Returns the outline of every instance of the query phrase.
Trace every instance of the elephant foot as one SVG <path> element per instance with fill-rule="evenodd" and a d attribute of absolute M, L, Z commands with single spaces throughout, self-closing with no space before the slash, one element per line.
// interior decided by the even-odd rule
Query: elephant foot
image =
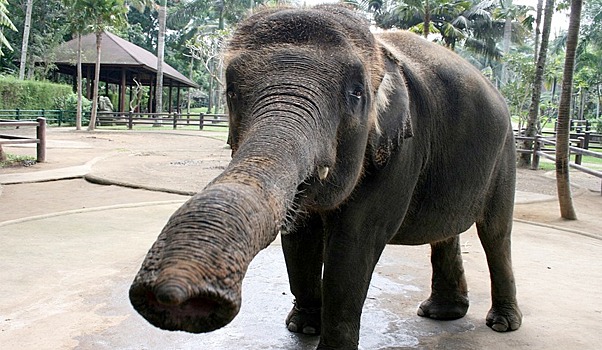
<path fill-rule="evenodd" d="M 486 318 L 486 324 L 492 329 L 498 332 L 505 332 L 517 330 L 520 326 L 522 322 L 522 314 L 517 305 L 515 304 L 504 306 L 493 306 L 489 311 Z"/>
<path fill-rule="evenodd" d="M 438 297 L 431 295 L 431 297 L 420 304 L 417 314 L 422 317 L 426 317 L 439 320 L 452 320 L 461 318 L 466 315 L 469 305 L 468 298 L 462 294 L 452 299 Z"/>
<path fill-rule="evenodd" d="M 286 319 L 286 324 L 289 331 L 309 335 L 319 335 L 321 330 L 321 307 L 307 307 L 309 308 L 300 307 L 295 300 L 295 304 Z"/>

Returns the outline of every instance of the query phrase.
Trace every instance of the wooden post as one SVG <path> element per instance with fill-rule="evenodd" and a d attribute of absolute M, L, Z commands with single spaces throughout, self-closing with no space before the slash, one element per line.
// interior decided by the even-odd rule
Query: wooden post
<path fill-rule="evenodd" d="M 172 97 L 172 86 L 170 82 L 168 93 L 168 109 L 169 113 L 171 113 L 173 112 Z"/>
<path fill-rule="evenodd" d="M 584 137 L 579 136 L 577 139 L 578 141 L 578 147 L 585 149 L 585 141 Z M 576 153 L 575 158 L 575 164 L 581 165 L 583 155 L 579 153 Z"/>
<path fill-rule="evenodd" d="M 181 113 L 180 104 L 181 103 L 180 98 L 180 93 L 181 87 L 179 86 L 177 87 L 176 104 L 176 111 L 177 109 L 178 113 Z"/>
<path fill-rule="evenodd" d="M 538 153 L 539 152 L 541 151 L 542 146 L 542 142 L 539 135 L 536 135 L 535 137 L 533 150 L 531 168 L 533 170 L 537 170 L 539 166 L 540 157 Z"/>
<path fill-rule="evenodd" d="M 128 129 L 131 130 L 132 130 L 133 126 L 133 114 L 130 110 L 128 113 Z"/>
<path fill-rule="evenodd" d="M 86 98 L 89 100 L 93 99 L 92 98 L 92 84 L 90 75 L 91 75 L 90 69 L 91 67 L 89 64 L 86 68 Z"/>
<path fill-rule="evenodd" d="M 200 113 L 199 122 L 199 129 L 202 130 L 203 130 L 204 118 L 204 113 Z"/>
<path fill-rule="evenodd" d="M 148 103 L 148 111 L 149 113 L 153 113 L 154 112 L 153 103 L 154 103 L 153 100 L 154 93 L 153 88 L 154 81 L 151 77 L 149 88 Z"/>
<path fill-rule="evenodd" d="M 126 83 L 126 73 L 125 68 L 122 68 L 121 73 L 121 79 L 119 99 L 119 110 L 120 114 L 124 114 L 126 110 L 126 92 L 127 88 Z"/>
<path fill-rule="evenodd" d="M 42 117 L 37 118 L 38 125 L 36 129 L 36 136 L 38 140 L 37 147 L 37 162 L 41 163 L 45 162 L 46 152 L 46 119 Z"/>
<path fill-rule="evenodd" d="M 176 130 L 177 126 L 177 122 L 178 114 L 177 112 L 173 112 L 173 129 Z"/>

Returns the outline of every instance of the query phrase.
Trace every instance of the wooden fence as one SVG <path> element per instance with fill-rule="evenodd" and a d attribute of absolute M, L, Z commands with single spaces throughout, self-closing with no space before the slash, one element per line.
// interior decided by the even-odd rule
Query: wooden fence
<path fill-rule="evenodd" d="M 46 118 L 39 117 L 34 121 L 17 121 L 0 119 L 0 129 L 9 128 L 16 129 L 22 126 L 36 126 L 36 137 L 29 137 L 6 134 L 0 134 L 0 145 L 9 144 L 37 143 L 37 162 L 45 162 L 46 154 Z"/>
<path fill-rule="evenodd" d="M 125 126 L 131 130 L 137 125 L 170 126 L 174 129 L 183 126 L 192 126 L 201 130 L 207 126 L 228 128 L 228 116 L 224 114 L 162 113 L 130 113 L 98 112 L 97 126 Z M 18 127 L 23 126 L 36 126 L 37 133 L 35 138 L 0 134 L 0 144 L 37 143 L 37 156 L 38 162 L 45 162 L 45 132 L 46 124 L 52 123 L 58 125 L 74 122 L 74 112 L 57 110 L 0 110 L 0 126 Z M 571 167 L 601 179 L 601 194 L 602 192 L 602 171 L 592 169 L 582 165 L 582 159 L 584 155 L 602 159 L 602 135 L 593 133 L 588 130 L 571 134 L 570 153 L 575 156 L 575 161 L 568 163 Z M 537 170 L 541 156 L 554 161 L 554 149 L 546 146 L 555 146 L 555 134 L 551 133 L 545 133 L 534 137 L 527 137 L 519 135 L 515 137 L 517 141 L 531 140 L 535 143 L 533 149 L 518 149 L 517 153 L 529 153 L 532 157 L 532 168 Z M 23 120 L 36 118 L 36 120 Z"/>
<path fill-rule="evenodd" d="M 37 110 L 33 110 L 13 109 L 11 110 L 0 110 L 0 119 L 11 121 L 22 121 L 20 120 L 28 121 L 35 120 L 40 117 L 45 118 L 47 125 L 56 124 L 54 125 L 63 126 L 63 124 L 70 124 L 75 125 L 75 111 L 61 110 L 49 110 L 45 109 Z M 84 114 L 84 119 L 89 120 L 89 112 Z"/>
<path fill-rule="evenodd" d="M 179 126 L 197 126 L 199 130 L 203 130 L 205 126 L 222 127 L 228 127 L 228 115 L 224 114 L 208 114 L 202 113 L 198 114 L 186 113 L 130 113 L 122 114 L 111 112 L 99 112 L 97 118 L 97 126 L 114 126 L 125 125 L 129 130 L 133 129 L 135 125 L 170 126 L 175 130 Z"/>
<path fill-rule="evenodd" d="M 184 113 L 138 113 L 128 112 L 124 113 L 112 112 L 97 112 L 97 126 L 126 126 L 131 130 L 137 125 L 153 125 L 158 126 L 171 125 L 174 129 L 180 126 L 197 126 L 201 131 L 205 126 L 228 127 L 228 116 L 224 114 Z M 75 111 L 61 110 L 27 110 L 15 109 L 13 110 L 0 110 L 0 119 L 20 121 L 21 120 L 34 120 L 39 117 L 46 118 L 47 124 L 60 126 L 69 125 L 75 125 L 75 121 L 76 115 Z M 90 118 L 90 112 L 84 112 L 82 118 L 82 125 L 88 125 Z"/>
<path fill-rule="evenodd" d="M 533 141 L 534 146 L 531 150 L 527 149 L 517 149 L 517 153 L 526 153 L 531 154 L 531 169 L 538 170 L 541 157 L 551 160 L 555 162 L 555 158 L 553 155 L 556 149 L 547 147 L 546 145 L 556 146 L 556 141 L 551 138 L 544 137 L 541 135 L 536 135 L 535 137 L 517 136 L 514 138 L 518 141 L 524 141 L 529 140 Z M 602 153 L 593 151 L 585 148 L 583 138 L 572 139 L 570 143 L 577 143 L 580 147 L 569 145 L 569 159 L 573 153 L 575 156 L 575 162 L 569 162 L 569 166 L 584 173 L 598 177 L 601 181 L 601 196 L 602 194 L 602 171 L 600 171 L 586 167 L 582 165 L 582 158 L 584 155 L 602 159 Z"/>

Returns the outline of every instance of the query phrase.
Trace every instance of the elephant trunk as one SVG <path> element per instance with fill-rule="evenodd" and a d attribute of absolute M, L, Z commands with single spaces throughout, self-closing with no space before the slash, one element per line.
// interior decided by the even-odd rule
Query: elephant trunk
<path fill-rule="evenodd" d="M 173 214 L 147 255 L 130 289 L 130 300 L 135 309 L 152 324 L 165 330 L 181 330 L 194 333 L 213 331 L 229 323 L 240 310 L 242 280 L 253 257 L 275 239 L 294 201 L 298 185 L 313 171 L 313 154 L 310 141 L 297 132 L 291 134 L 291 127 L 295 128 L 295 122 L 277 123 L 270 117 L 256 123 L 240 146 L 228 168 L 201 192 L 194 196 Z M 273 130 L 284 126 L 287 130 Z M 298 127 L 305 123 L 297 123 Z"/>

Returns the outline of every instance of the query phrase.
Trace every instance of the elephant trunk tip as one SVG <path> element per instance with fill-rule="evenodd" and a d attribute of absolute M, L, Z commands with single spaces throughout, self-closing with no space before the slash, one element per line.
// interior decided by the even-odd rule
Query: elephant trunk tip
<path fill-rule="evenodd" d="M 230 323 L 237 314 L 240 308 L 240 298 L 232 298 L 225 294 L 221 294 L 214 291 L 202 291 L 190 295 L 186 288 L 175 284 L 164 284 L 153 287 L 142 283 L 132 285 L 129 295 L 132 305 L 137 312 L 153 325 L 164 330 L 175 331 L 184 331 L 192 333 L 204 333 L 218 329 Z"/>

